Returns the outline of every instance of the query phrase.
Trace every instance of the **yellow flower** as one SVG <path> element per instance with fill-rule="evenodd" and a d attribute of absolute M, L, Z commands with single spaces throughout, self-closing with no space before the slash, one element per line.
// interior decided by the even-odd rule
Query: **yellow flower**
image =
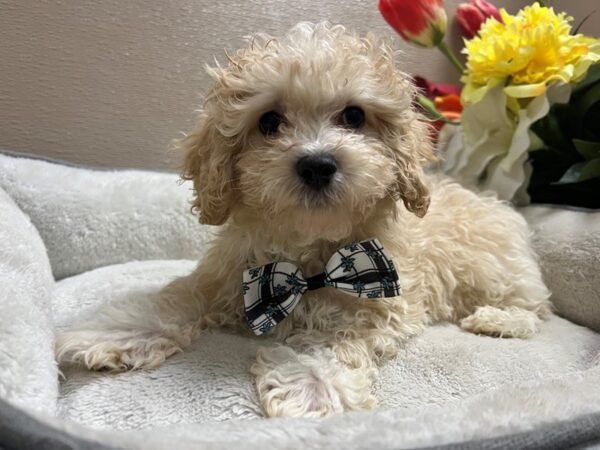
<path fill-rule="evenodd" d="M 482 26 L 477 37 L 465 42 L 464 52 L 467 56 L 467 69 L 461 80 L 465 85 L 462 94 L 462 103 L 476 103 L 492 88 L 502 83 L 507 96 L 514 99 L 535 97 L 544 93 L 548 84 L 553 81 L 557 80 L 567 83 L 580 81 L 585 75 L 590 65 L 600 60 L 600 40 L 579 34 L 571 35 L 571 17 L 567 17 L 565 13 L 556 14 L 552 8 L 541 7 L 537 2 L 518 12 L 515 16 L 508 14 L 505 9 L 499 10 L 504 23 L 491 18 Z"/>

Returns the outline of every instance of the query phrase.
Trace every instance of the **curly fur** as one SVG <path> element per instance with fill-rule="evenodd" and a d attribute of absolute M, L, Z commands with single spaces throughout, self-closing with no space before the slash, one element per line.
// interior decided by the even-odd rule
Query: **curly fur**
<path fill-rule="evenodd" d="M 523 217 L 492 196 L 475 194 L 444 178 L 424 175 L 424 166 L 434 158 L 426 124 L 411 105 L 415 91 L 411 79 L 396 68 L 396 52 L 373 36 L 359 37 L 339 26 L 299 24 L 280 40 L 259 34 L 250 39 L 247 47 L 229 57 L 229 64 L 208 69 L 215 82 L 206 96 L 196 129 L 178 143 L 186 154 L 183 177 L 194 181 L 195 193 L 194 205 L 202 223 L 224 226 L 195 272 L 170 284 L 156 298 L 105 307 L 97 316 L 57 337 L 57 357 L 62 361 L 115 370 L 155 366 L 186 346 L 208 327 L 224 327 L 246 333 L 240 275 L 246 267 L 281 260 L 297 263 L 308 276 L 319 271 L 335 250 L 350 242 L 376 236 L 394 257 L 404 291 L 402 296 L 374 301 L 357 300 L 330 288 L 308 292 L 291 315 L 275 328 L 274 334 L 285 346 L 262 349 L 251 369 L 265 413 L 270 416 L 298 415 L 319 416 L 339 411 L 370 408 L 376 403 L 369 390 L 380 362 L 395 355 L 403 341 L 419 333 L 429 322 L 446 320 L 460 324 L 467 331 L 505 337 L 527 337 L 534 333 L 539 319 L 550 312 L 549 293 L 542 280 Z M 331 189 L 319 195 L 306 189 L 293 169 L 298 158 L 316 151 L 332 153 L 339 166 Z M 259 117 L 268 110 L 279 110 L 286 119 L 276 135 L 265 137 L 257 130 Z M 339 114 L 348 105 L 360 106 L 366 113 L 366 123 L 359 131 L 340 127 Z"/>

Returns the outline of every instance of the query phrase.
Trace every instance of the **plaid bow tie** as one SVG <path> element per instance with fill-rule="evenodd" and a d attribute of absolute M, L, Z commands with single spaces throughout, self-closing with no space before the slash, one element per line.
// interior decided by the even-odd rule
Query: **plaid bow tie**
<path fill-rule="evenodd" d="M 300 269 L 290 262 L 277 262 L 243 271 L 243 291 L 247 321 L 254 333 L 259 335 L 269 331 L 291 313 L 304 293 L 309 290 L 314 290 L 329 286 L 342 290 L 356 297 L 375 298 L 400 296 L 401 288 L 398 282 L 398 275 L 391 259 L 377 239 L 373 239 L 349 245 L 335 252 L 326 265 L 325 272 L 305 279 Z"/>

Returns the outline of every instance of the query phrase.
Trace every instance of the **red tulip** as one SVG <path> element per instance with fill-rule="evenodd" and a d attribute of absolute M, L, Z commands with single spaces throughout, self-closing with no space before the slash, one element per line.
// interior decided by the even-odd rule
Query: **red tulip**
<path fill-rule="evenodd" d="M 442 97 L 447 96 L 451 94 L 460 95 L 461 90 L 460 86 L 452 84 L 435 83 L 420 76 L 415 76 L 414 79 L 415 84 L 419 90 L 423 95 L 433 101 L 437 97 Z"/>
<path fill-rule="evenodd" d="M 500 22 L 503 22 L 501 16 L 497 9 L 491 4 L 484 0 L 470 0 L 470 3 L 463 3 L 458 6 L 456 12 L 456 19 L 465 36 L 469 39 L 473 38 L 477 33 L 484 22 L 490 17 L 491 17 Z"/>
<path fill-rule="evenodd" d="M 379 10 L 385 19 L 404 40 L 426 47 L 434 47 L 439 45 L 443 38 L 447 28 L 447 19 L 443 4 L 443 0 L 379 0 Z"/>

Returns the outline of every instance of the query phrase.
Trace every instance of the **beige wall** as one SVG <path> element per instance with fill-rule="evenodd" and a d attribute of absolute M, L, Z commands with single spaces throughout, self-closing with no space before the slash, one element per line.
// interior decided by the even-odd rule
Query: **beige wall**
<path fill-rule="evenodd" d="M 338 22 L 361 31 L 391 32 L 377 11 L 377 0 L 298 0 L 292 1 L 224 0 L 0 0 L 0 149 L 36 154 L 86 165 L 112 167 L 168 168 L 174 166 L 174 157 L 167 154 L 168 143 L 181 131 L 189 128 L 206 82 L 202 64 L 211 61 L 214 55 L 223 60 L 223 49 L 233 50 L 241 44 L 243 36 L 254 31 L 265 31 L 277 34 L 301 20 Z M 443 81 L 455 76 L 452 67 L 436 52 L 410 49 L 403 64 L 407 71 Z M 577 18 L 592 9 L 597 0 L 562 1 L 556 0 L 552 3 L 560 8 L 563 2 Z M 588 33 L 599 32 L 600 16 L 599 12 L 585 27 Z M 495 1 L 513 11 L 526 1 Z M 453 10 L 458 0 L 449 0 L 447 10 Z"/>

